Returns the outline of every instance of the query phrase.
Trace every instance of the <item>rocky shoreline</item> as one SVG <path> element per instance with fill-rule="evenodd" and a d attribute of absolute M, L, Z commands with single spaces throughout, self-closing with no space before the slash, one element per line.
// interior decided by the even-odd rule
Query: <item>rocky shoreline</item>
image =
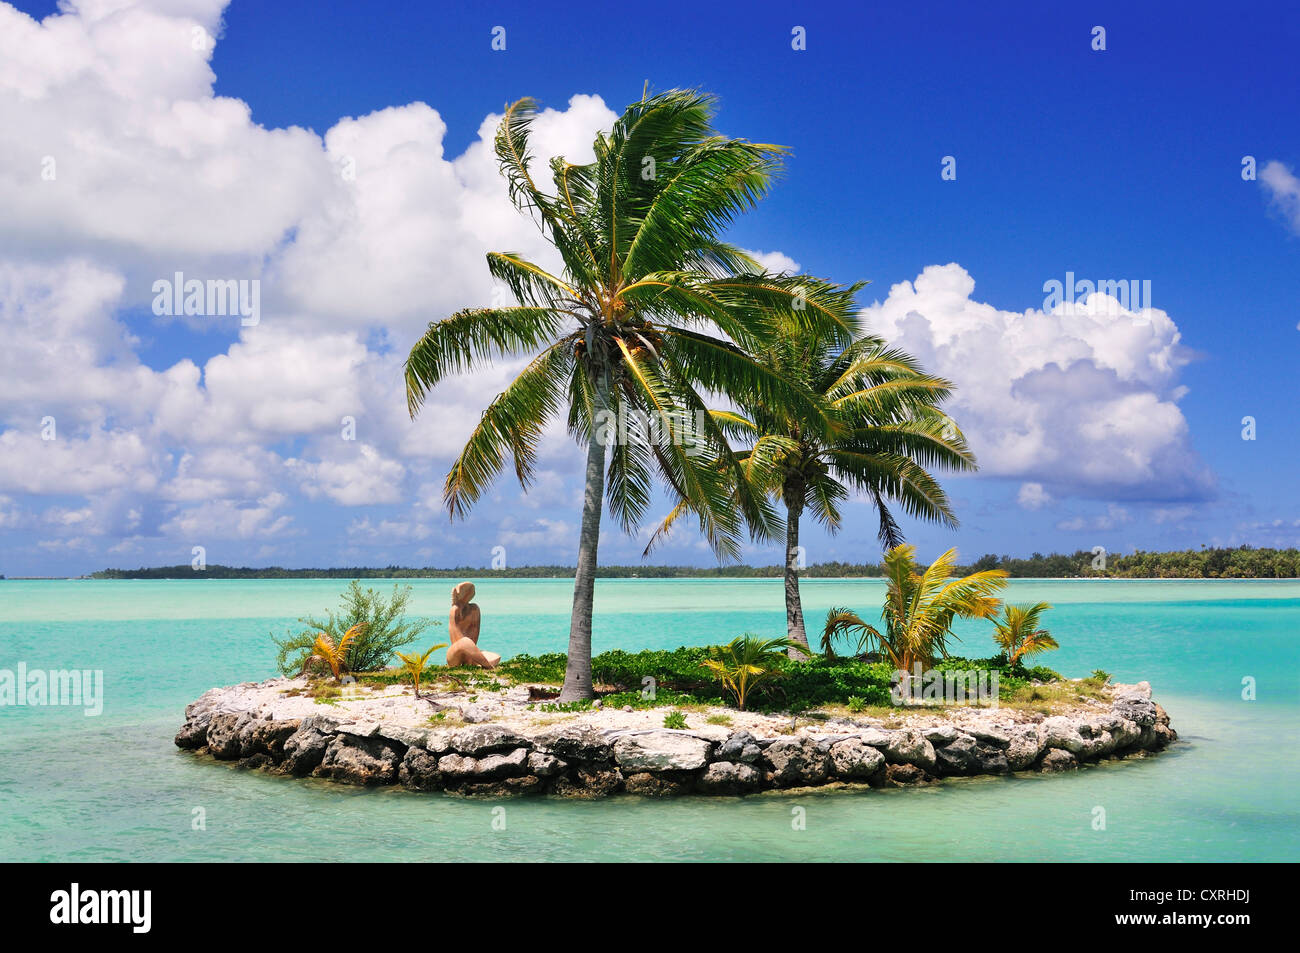
<path fill-rule="evenodd" d="M 1151 699 L 1150 685 L 1114 686 L 1107 701 L 1065 715 L 1045 716 L 998 709 L 960 710 L 911 718 L 908 726 L 894 729 L 842 718 L 788 732 L 786 719 L 753 720 L 744 727 L 705 726 L 685 730 L 614 724 L 599 711 L 557 719 L 533 718 L 534 724 L 487 722 L 452 728 L 385 716 L 359 721 L 351 712 L 303 712 L 305 699 L 283 698 L 285 678 L 210 690 L 186 709 L 186 721 L 174 739 L 179 748 L 290 776 L 322 778 L 357 785 L 399 785 L 408 789 L 471 797 L 500 797 L 540 794 L 582 799 L 601 798 L 618 792 L 659 797 L 687 794 L 734 796 L 769 790 L 833 785 L 904 786 L 931 784 L 947 777 L 1072 770 L 1104 759 L 1144 757 L 1165 747 L 1178 738 L 1164 709 Z"/>

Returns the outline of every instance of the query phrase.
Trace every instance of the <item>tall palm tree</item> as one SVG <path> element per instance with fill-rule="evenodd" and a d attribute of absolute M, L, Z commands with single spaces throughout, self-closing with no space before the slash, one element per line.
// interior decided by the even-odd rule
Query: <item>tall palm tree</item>
<path fill-rule="evenodd" d="M 915 562 L 915 546 L 903 544 L 886 552 L 887 597 L 882 612 L 885 628 L 883 633 L 848 609 L 834 608 L 828 613 L 822 637 L 822 650 L 831 655 L 835 639 L 857 635 L 859 650 L 880 652 L 898 670 L 909 673 L 917 662 L 928 668 L 939 658 L 947 655 L 946 639 L 956 618 L 990 618 L 996 614 L 1001 604 L 995 594 L 1006 585 L 1007 574 L 1002 570 L 989 570 L 958 578 L 951 578 L 956 556 L 955 549 L 949 549 L 922 571 Z"/>
<path fill-rule="evenodd" d="M 591 697 L 591 621 L 602 501 L 626 530 L 633 530 L 646 512 L 656 472 L 678 497 L 690 500 L 703 530 L 722 554 L 735 554 L 743 525 L 761 534 L 776 518 L 763 493 L 751 490 L 719 424 L 708 414 L 701 394 L 750 395 L 817 420 L 826 411 L 801 388 L 753 357 L 788 322 L 844 344 L 854 327 L 852 291 L 821 280 L 767 275 L 753 259 L 719 237 L 732 219 L 767 193 L 785 149 L 717 135 L 712 126 L 714 100 L 696 91 L 673 90 L 634 102 L 594 144 L 595 162 L 577 166 L 557 157 L 550 163 L 554 192 L 543 191 L 533 173 L 528 136 L 537 105 L 527 98 L 508 107 L 495 138 L 495 150 L 513 202 L 537 221 L 564 266 L 557 275 L 512 253 L 490 253 L 488 269 L 520 301 L 516 307 L 469 308 L 431 325 L 407 357 L 406 384 L 410 413 L 415 416 L 429 391 L 445 376 L 494 358 L 536 355 L 486 410 L 445 480 L 444 497 L 453 518 L 466 512 L 511 456 L 517 478 L 526 487 L 533 471 L 537 445 L 547 422 L 566 410 L 568 431 L 586 450 L 585 487 L 563 701 Z"/>
<path fill-rule="evenodd" d="M 1050 632 L 1039 628 L 1042 614 L 1053 607 L 1048 603 L 1040 602 L 1029 606 L 1004 605 L 1002 617 L 994 620 L 995 630 L 994 639 L 1006 654 L 1008 662 L 1013 666 L 1021 658 L 1059 648 L 1059 645 Z"/>
<path fill-rule="evenodd" d="M 791 327 L 758 355 L 761 361 L 782 375 L 805 383 L 813 397 L 827 409 L 820 419 L 792 413 L 790 407 L 752 399 L 742 403 L 740 412 L 721 411 L 713 414 L 728 435 L 751 446 L 735 455 L 744 465 L 756 464 L 751 484 L 762 474 L 769 478 L 762 489 L 784 504 L 786 537 L 784 577 L 787 630 L 791 658 L 806 658 L 809 649 L 799 588 L 800 521 L 806 510 L 833 535 L 842 527 L 841 505 L 854 490 L 871 499 L 878 512 L 880 542 L 889 549 L 903 542 L 901 531 L 888 506 L 894 501 L 909 515 L 955 527 L 958 523 L 946 494 L 929 469 L 974 470 L 976 464 L 963 435 L 938 407 L 953 389 L 948 381 L 925 374 L 911 356 L 872 336 L 863 336 L 844 346 Z M 647 551 L 691 508 L 683 499 L 662 522 Z"/>

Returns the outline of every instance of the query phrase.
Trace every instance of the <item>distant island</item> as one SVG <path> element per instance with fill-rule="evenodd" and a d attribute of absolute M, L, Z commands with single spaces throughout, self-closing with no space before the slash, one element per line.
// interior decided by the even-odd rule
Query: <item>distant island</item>
<path fill-rule="evenodd" d="M 1081 550 L 1071 554 L 1033 554 L 1026 559 L 986 554 L 969 565 L 954 567 L 960 575 L 999 568 L 1014 578 L 1300 578 L 1300 549 L 1242 548 L 1204 548 L 1193 550 L 1106 555 L 1103 562 L 1097 553 Z M 301 569 L 234 567 L 213 564 L 200 571 L 186 565 L 132 569 L 107 569 L 90 574 L 90 579 L 191 579 L 197 576 L 216 579 L 371 578 L 572 578 L 576 570 L 573 566 L 552 565 L 493 568 L 461 566 L 453 568 L 379 567 L 305 568 Z M 752 566 L 740 564 L 712 567 L 645 565 L 598 567 L 595 575 L 604 578 L 769 578 L 782 576 L 783 566 Z M 815 563 L 800 571 L 804 578 L 883 577 L 883 564 L 836 562 Z"/>

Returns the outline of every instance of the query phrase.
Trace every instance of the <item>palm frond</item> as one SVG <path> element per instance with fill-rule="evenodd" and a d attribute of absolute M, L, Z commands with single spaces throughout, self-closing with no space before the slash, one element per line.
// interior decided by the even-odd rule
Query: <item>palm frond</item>
<path fill-rule="evenodd" d="M 513 458 L 516 476 L 525 489 L 530 482 L 538 444 L 547 421 L 558 411 L 564 383 L 572 366 L 571 344 L 562 340 L 537 356 L 485 410 L 447 476 L 444 485 L 444 498 L 453 517 L 462 516 L 502 469 L 507 455 Z"/>
<path fill-rule="evenodd" d="M 562 316 L 549 308 L 521 307 L 465 309 L 442 321 L 430 324 L 427 331 L 412 348 L 405 365 L 405 374 L 408 409 L 412 417 L 416 416 L 428 393 L 447 375 L 467 371 L 478 361 L 517 356 L 534 352 L 551 343 L 562 327 Z"/>

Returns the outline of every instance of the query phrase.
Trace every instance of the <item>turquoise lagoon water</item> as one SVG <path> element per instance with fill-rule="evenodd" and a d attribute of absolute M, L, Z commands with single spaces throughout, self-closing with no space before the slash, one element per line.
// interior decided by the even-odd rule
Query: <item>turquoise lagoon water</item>
<path fill-rule="evenodd" d="M 213 581 L 0 581 L 0 669 L 102 669 L 105 711 L 95 718 L 70 708 L 0 707 L 0 859 L 41 861 L 672 860 L 1216 861 L 1300 859 L 1300 583 L 1287 581 L 1014 581 L 1012 601 L 1052 601 L 1051 627 L 1063 646 L 1048 663 L 1074 677 L 1103 666 L 1121 680 L 1149 679 L 1183 740 L 1162 758 L 1106 765 L 1067 776 L 960 780 L 925 789 L 727 799 L 478 802 L 275 777 L 196 759 L 171 745 L 186 703 L 211 686 L 271 676 L 274 651 L 267 634 L 335 603 L 342 584 L 337 580 Z M 747 630 L 774 636 L 783 629 L 780 583 L 774 580 L 633 580 L 599 581 L 594 650 L 656 648 L 724 641 Z M 505 655 L 564 650 L 570 580 L 480 580 L 477 599 L 484 611 L 484 645 Z M 884 584 L 874 580 L 806 580 L 802 588 L 811 629 L 832 604 L 876 614 Z M 414 580 L 413 611 L 444 618 L 449 580 Z M 987 654 L 988 626 L 961 626 L 970 654 Z M 1242 678 L 1256 679 L 1258 701 L 1242 701 Z M 1105 809 L 1105 830 L 1093 829 L 1097 806 Z M 198 807 L 207 829 L 192 829 Z"/>

